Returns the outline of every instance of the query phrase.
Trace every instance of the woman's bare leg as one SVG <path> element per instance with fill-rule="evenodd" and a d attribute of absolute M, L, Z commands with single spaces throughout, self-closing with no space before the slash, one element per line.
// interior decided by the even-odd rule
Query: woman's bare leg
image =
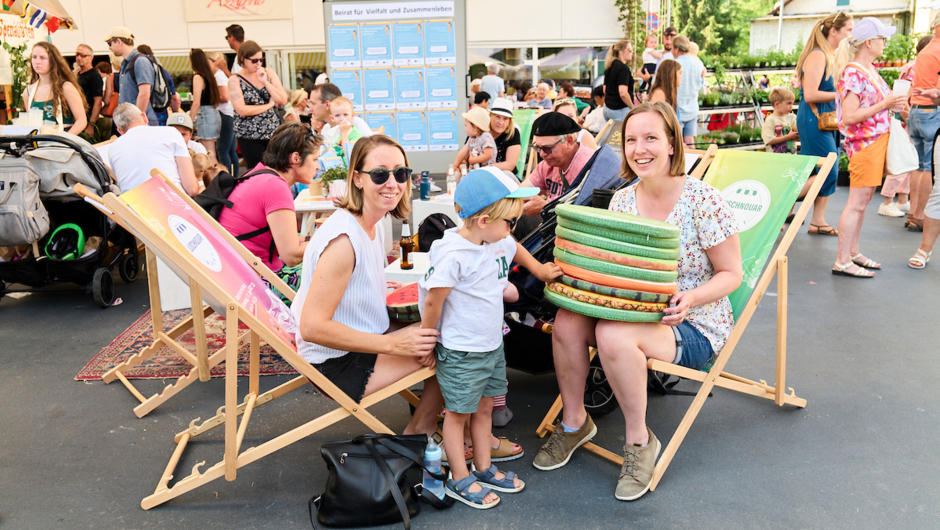
<path fill-rule="evenodd" d="M 584 405 L 584 390 L 589 368 L 589 347 L 596 343 L 594 329 L 599 320 L 595 319 L 562 309 L 557 314 L 552 335 L 554 366 L 561 396 L 564 406 L 562 420 L 567 427 L 575 429 L 582 427 L 587 415 Z"/>
<path fill-rule="evenodd" d="M 646 420 L 647 396 L 647 358 L 653 358 L 672 363 L 676 354 L 675 336 L 671 327 L 655 323 L 631 323 L 608 321 L 600 321 L 597 325 L 596 332 L 599 354 L 605 375 L 617 399 L 625 419 L 625 440 L 627 444 L 643 445 L 649 441 Z"/>

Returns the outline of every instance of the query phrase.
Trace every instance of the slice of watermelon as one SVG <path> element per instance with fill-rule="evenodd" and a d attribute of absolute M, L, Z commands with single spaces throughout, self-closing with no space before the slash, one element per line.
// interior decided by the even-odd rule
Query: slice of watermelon
<path fill-rule="evenodd" d="M 418 302 L 419 298 L 418 283 L 412 283 L 396 290 L 387 296 L 387 307 L 390 312 L 402 314 L 415 313 L 419 313 Z"/>

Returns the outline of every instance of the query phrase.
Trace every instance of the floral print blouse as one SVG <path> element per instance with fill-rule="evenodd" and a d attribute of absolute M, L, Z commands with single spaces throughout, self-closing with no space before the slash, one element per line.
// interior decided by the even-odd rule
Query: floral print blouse
<path fill-rule="evenodd" d="M 681 196 L 665 221 L 680 227 L 680 252 L 678 260 L 678 289 L 683 292 L 691 290 L 704 284 L 714 276 L 714 269 L 705 251 L 719 244 L 740 230 L 732 209 L 725 201 L 717 189 L 694 178 L 684 177 L 686 182 Z M 719 353 L 730 335 L 734 324 L 733 310 L 727 296 L 717 301 L 688 309 L 686 320 L 708 339 L 715 353 Z M 613 211 L 638 215 L 636 200 L 636 184 L 616 192 L 608 208 Z"/>
<path fill-rule="evenodd" d="M 891 112 L 886 109 L 863 121 L 853 125 L 845 125 L 843 118 L 842 100 L 851 92 L 856 94 L 860 101 L 860 108 L 870 108 L 893 93 L 879 74 L 866 71 L 853 63 L 846 67 L 837 85 L 836 109 L 839 128 L 844 137 L 844 147 L 849 158 L 876 141 L 890 129 Z"/>

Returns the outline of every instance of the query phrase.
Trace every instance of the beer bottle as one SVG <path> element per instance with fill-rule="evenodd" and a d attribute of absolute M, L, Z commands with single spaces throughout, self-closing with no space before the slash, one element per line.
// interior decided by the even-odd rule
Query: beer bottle
<path fill-rule="evenodd" d="M 408 270 L 412 269 L 414 265 L 412 261 L 413 241 L 411 231 L 407 220 L 404 220 L 402 227 L 402 234 L 400 242 L 401 257 L 400 268 L 403 270 Z"/>

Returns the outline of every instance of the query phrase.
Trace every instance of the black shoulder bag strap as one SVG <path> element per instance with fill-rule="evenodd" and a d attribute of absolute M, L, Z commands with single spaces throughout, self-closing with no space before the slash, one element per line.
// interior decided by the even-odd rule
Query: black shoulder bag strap
<path fill-rule="evenodd" d="M 235 239 L 239 241 L 245 241 L 268 232 L 270 231 L 270 227 L 267 225 L 259 229 L 236 236 Z M 254 176 L 262 174 L 269 174 L 278 175 L 275 171 L 265 168 L 254 172 L 250 172 L 235 179 L 237 184 Z M 273 263 L 276 246 L 273 235 L 269 247 L 269 263 Z"/>
<path fill-rule="evenodd" d="M 253 85 L 253 84 L 240 74 L 234 74 L 238 77 L 247 85 L 258 95 L 260 99 L 264 99 L 262 92 Z M 270 101 L 270 96 L 267 100 Z M 266 100 L 265 104 L 268 102 Z"/>

